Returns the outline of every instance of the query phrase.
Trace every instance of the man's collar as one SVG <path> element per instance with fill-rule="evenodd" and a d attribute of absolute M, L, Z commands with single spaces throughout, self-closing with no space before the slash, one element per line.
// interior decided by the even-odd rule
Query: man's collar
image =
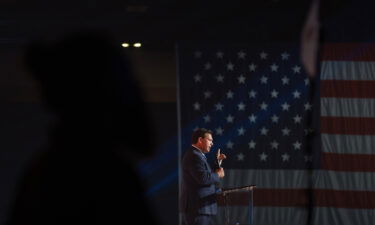
<path fill-rule="evenodd" d="M 193 144 L 192 143 L 192 147 L 196 148 L 198 150 L 203 154 L 204 154 L 202 150 Z"/>

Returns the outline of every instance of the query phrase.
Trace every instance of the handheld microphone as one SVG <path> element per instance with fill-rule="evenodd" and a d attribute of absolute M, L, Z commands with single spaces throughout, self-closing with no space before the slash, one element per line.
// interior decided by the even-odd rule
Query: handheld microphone
<path fill-rule="evenodd" d="M 218 166 L 221 167 L 222 162 L 223 160 L 222 159 L 218 159 L 218 158 L 220 154 L 220 148 L 219 148 L 216 156 L 218 156 L 216 158 Z"/>

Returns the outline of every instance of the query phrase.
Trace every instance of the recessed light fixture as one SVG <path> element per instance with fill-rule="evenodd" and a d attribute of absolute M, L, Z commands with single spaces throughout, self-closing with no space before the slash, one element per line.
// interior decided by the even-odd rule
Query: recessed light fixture
<path fill-rule="evenodd" d="M 120 44 L 123 46 L 121 47 L 128 48 L 130 46 L 129 43 L 123 42 L 125 43 Z"/>

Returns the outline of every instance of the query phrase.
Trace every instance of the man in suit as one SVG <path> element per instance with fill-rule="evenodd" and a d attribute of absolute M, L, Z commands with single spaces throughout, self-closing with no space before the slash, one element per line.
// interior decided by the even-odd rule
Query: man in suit
<path fill-rule="evenodd" d="M 181 192 L 180 207 L 185 225 L 209 225 L 212 216 L 217 214 L 217 208 L 216 195 L 218 191 L 215 184 L 219 183 L 220 179 L 224 177 L 224 169 L 219 165 L 222 160 L 226 158 L 225 154 L 221 154 L 219 149 L 216 157 L 217 159 L 216 164 L 212 169 L 209 164 L 205 155 L 207 153 L 209 153 L 213 144 L 212 131 L 203 128 L 199 128 L 192 133 L 192 146 L 186 151 L 182 160 L 182 181 Z"/>

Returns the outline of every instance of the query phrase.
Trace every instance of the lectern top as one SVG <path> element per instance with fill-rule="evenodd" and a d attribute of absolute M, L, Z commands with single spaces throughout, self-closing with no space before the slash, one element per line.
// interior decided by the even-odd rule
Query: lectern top
<path fill-rule="evenodd" d="M 226 194 L 235 192 L 246 191 L 251 191 L 257 186 L 255 185 L 247 185 L 249 186 L 245 186 L 230 188 L 223 188 L 222 190 L 222 194 Z"/>

